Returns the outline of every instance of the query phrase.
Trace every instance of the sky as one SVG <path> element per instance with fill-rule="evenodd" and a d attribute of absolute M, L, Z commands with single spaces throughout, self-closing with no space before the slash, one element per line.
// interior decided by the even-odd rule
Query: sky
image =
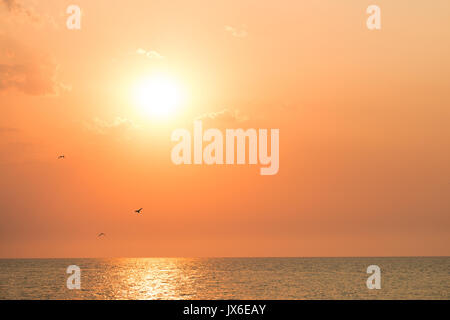
<path fill-rule="evenodd" d="M 0 258 L 71 257 L 129 257 L 320 256 L 450 256 L 450 57 L 450 2 L 446 0 L 257 1 L 253 0 L 212 1 L 96 0 L 1 0 L 0 13 Z M 171 160 L 171 133 L 179 127 L 192 131 L 194 119 L 202 119 L 204 128 L 279 129 L 280 164 L 278 174 L 262 176 L 258 165 L 174 165 Z M 140 98 L 136 91 L 155 79 L 168 79 L 162 95 L 156 104 L 154 97 Z M 381 8 L 381 30 L 368 30 L 366 8 L 373 3 Z M 67 29 L 67 6 L 76 4 L 81 8 L 81 30 Z M 153 113 L 152 105 L 165 112 L 174 91 L 179 99 L 171 112 Z M 142 216 L 133 212 L 142 207 Z"/>

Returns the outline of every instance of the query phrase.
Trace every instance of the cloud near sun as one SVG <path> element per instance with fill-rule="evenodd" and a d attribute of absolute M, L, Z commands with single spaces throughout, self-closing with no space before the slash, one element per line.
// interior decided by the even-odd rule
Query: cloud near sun
<path fill-rule="evenodd" d="M 164 56 L 159 53 L 158 52 L 153 50 L 147 51 L 141 48 L 138 48 L 136 52 L 137 54 L 142 55 L 150 59 L 164 59 Z"/>
<path fill-rule="evenodd" d="M 212 112 L 203 114 L 197 117 L 195 120 L 201 120 L 208 125 L 210 122 L 216 124 L 221 123 L 226 124 L 230 124 L 239 123 L 249 120 L 248 116 L 244 115 L 238 110 L 232 110 L 227 108 L 217 112 Z"/>
<path fill-rule="evenodd" d="M 95 118 L 90 121 L 84 122 L 84 127 L 88 130 L 102 135 L 111 134 L 119 134 L 124 132 L 130 129 L 137 129 L 140 127 L 132 121 L 126 118 L 116 117 L 114 120 L 110 121 L 103 120 L 99 118 Z"/>
<path fill-rule="evenodd" d="M 245 24 L 242 28 L 239 29 L 235 27 L 227 25 L 227 26 L 224 27 L 227 32 L 231 33 L 232 36 L 239 38 L 244 38 L 248 36 L 248 31 L 247 33 Z"/>

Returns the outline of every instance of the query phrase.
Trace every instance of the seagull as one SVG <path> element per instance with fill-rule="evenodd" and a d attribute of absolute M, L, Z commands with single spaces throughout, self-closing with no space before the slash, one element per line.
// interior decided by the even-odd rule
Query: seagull
<path fill-rule="evenodd" d="M 64 159 L 66 157 L 63 155 L 61 155 L 57 158 L 60 159 Z"/>
<path fill-rule="evenodd" d="M 98 237 L 105 236 L 106 236 L 105 233 L 100 233 L 98 236 Z"/>
<path fill-rule="evenodd" d="M 136 213 L 140 214 L 143 208 L 140 208 L 140 209 L 133 211 Z"/>

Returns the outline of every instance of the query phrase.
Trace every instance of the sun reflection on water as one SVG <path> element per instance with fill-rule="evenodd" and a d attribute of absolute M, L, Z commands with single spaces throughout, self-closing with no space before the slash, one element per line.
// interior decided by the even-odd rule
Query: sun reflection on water
<path fill-rule="evenodd" d="M 373 258 L 133 258 L 111 259 L 14 259 L 0 260 L 0 299 L 168 299 L 337 299 L 449 299 L 448 288 L 450 258 L 429 257 L 431 258 L 376 258 L 384 271 L 383 290 L 367 290 L 366 285 L 367 276 L 365 269 L 373 262 Z M 68 265 L 78 265 L 81 270 L 81 290 L 68 290 L 66 286 L 67 275 L 66 270 Z M 411 279 L 404 276 L 406 270 L 411 274 L 420 273 L 422 277 Z"/>

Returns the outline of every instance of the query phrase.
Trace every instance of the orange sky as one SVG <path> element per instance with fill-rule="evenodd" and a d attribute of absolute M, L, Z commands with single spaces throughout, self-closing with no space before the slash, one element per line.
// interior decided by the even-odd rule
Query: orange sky
<path fill-rule="evenodd" d="M 450 2 L 446 0 L 422 1 L 358 1 L 210 1 L 88 0 L 64 1 L 1 0 L 0 13 L 0 257 L 209 256 L 345 256 L 450 255 L 450 215 Z M 175 166 L 170 159 L 172 130 L 183 127 L 192 131 L 194 118 L 210 115 L 204 127 L 231 128 L 280 128 L 280 170 L 276 176 L 260 176 L 258 166 Z M 138 106 L 132 92 L 142 79 L 156 72 L 170 76 L 181 86 L 185 96 L 177 111 L 165 118 L 154 117 Z M 372 3 L 381 6 L 382 30 L 371 31 L 366 28 L 366 7 Z M 81 30 L 66 29 L 66 7 L 71 4 L 78 4 L 82 10 Z M 132 213 L 139 207 L 145 208 L 141 217 Z M 96 239 L 99 232 L 107 233 L 105 239 Z M 66 160 L 55 159 L 64 153 Z"/>

